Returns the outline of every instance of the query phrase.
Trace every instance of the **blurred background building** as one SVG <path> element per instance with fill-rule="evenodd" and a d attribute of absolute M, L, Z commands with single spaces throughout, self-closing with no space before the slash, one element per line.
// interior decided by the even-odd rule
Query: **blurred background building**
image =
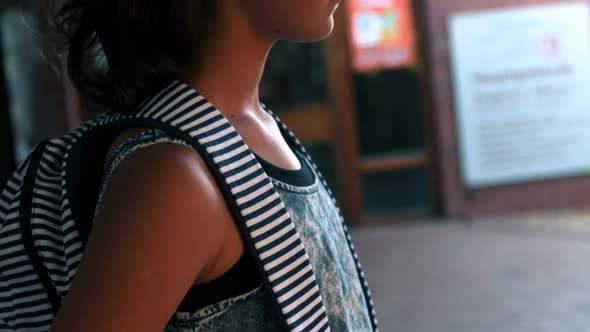
<path fill-rule="evenodd" d="M 311 44 L 279 43 L 271 54 L 261 88 L 262 99 L 280 115 L 310 149 L 334 188 L 349 222 L 354 225 L 387 223 L 433 217 L 467 217 L 490 213 L 569 207 L 583 207 L 590 203 L 590 168 L 588 136 L 584 134 L 583 109 L 588 106 L 582 87 L 589 80 L 584 57 L 587 53 L 586 2 L 486 0 L 472 1 L 348 0 L 337 14 L 335 33 L 325 42 Z M 48 135 L 58 135 L 77 126 L 90 115 L 81 113 L 76 96 L 51 45 L 47 10 L 41 1 L 6 1 L 2 3 L 0 26 L 2 69 L 0 83 L 2 97 L 2 156 L 5 160 L 0 177 L 5 177 L 10 165 L 21 160 L 35 143 Z M 563 19 L 571 12 L 579 13 L 574 20 Z"/>
<path fill-rule="evenodd" d="M 584 0 L 346 0 L 336 16 L 336 28 L 329 40 L 312 44 L 279 43 L 271 54 L 260 90 L 263 101 L 277 112 L 307 146 L 335 190 L 348 222 L 359 227 L 354 234 L 377 300 L 384 331 L 590 331 L 590 301 L 587 297 L 590 261 L 580 253 L 588 250 L 590 191 L 590 85 L 590 1 Z M 40 140 L 76 127 L 90 115 L 84 114 L 45 32 L 50 28 L 42 0 L 0 1 L 0 180 Z"/>

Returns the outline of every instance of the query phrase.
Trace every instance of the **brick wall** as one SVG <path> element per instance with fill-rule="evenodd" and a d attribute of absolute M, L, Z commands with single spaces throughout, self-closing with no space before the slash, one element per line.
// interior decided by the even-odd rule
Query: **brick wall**
<path fill-rule="evenodd" d="M 544 0 L 540 1 L 528 0 L 422 0 L 422 13 L 423 34 L 427 39 L 426 60 L 427 76 L 431 80 L 428 85 L 431 95 L 431 106 L 430 122 L 435 134 L 433 138 L 436 182 L 439 187 L 439 193 L 442 212 L 451 217 L 467 217 L 475 215 L 502 212 L 509 212 L 556 208 L 590 207 L 590 177 L 579 177 L 474 190 L 468 190 L 462 185 L 459 160 L 459 152 L 453 94 L 447 28 L 447 19 L 451 14 L 473 10 L 521 6 L 532 4 L 559 3 L 567 1 Z"/>

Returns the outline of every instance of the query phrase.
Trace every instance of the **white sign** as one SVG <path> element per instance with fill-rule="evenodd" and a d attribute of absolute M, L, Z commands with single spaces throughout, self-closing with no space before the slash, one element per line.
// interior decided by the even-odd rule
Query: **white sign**
<path fill-rule="evenodd" d="M 450 20 L 452 62 L 463 178 L 466 186 L 471 188 L 590 173 L 590 6 L 585 2 L 506 9 L 457 15 Z"/>

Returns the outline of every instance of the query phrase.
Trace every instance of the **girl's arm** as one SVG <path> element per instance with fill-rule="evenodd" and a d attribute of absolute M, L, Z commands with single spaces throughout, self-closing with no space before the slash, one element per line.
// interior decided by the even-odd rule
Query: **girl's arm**
<path fill-rule="evenodd" d="M 225 201 L 199 155 L 187 147 L 174 144 L 157 144 L 136 151 L 122 161 L 115 172 L 105 192 L 95 224 L 71 289 L 50 331 L 54 332 L 131 331 L 153 332 L 163 330 L 191 285 L 212 266 L 221 249 L 224 238 L 224 227 L 220 226 L 220 221 L 231 219 Z"/>

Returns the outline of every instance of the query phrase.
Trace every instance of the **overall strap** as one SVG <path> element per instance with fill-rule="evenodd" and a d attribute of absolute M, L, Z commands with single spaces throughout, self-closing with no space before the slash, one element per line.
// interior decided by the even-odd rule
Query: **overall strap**
<path fill-rule="evenodd" d="M 184 83 L 174 82 L 155 96 L 147 99 L 136 112 L 128 114 L 117 113 L 100 119 L 98 125 L 103 127 L 116 126 L 130 127 L 142 125 L 162 129 L 188 142 L 200 153 L 216 180 L 227 202 L 241 232 L 248 251 L 256 260 L 256 265 L 284 320 L 286 330 L 294 331 L 330 331 L 329 324 L 322 298 L 310 260 L 300 237 L 290 216 L 273 185 L 252 152 L 228 120 L 204 97 Z"/>
<path fill-rule="evenodd" d="M 317 166 L 314 162 L 304 146 L 280 119 L 280 118 L 264 105 L 263 108 L 274 118 L 284 135 L 283 136 L 288 138 L 292 146 L 298 150 L 307 160 L 314 169 L 318 177 L 323 184 L 331 198 L 338 212 L 348 244 L 350 250 L 355 262 L 357 271 L 363 290 L 368 308 L 372 326 L 374 331 L 378 332 L 378 322 L 371 293 L 364 273 L 350 235 L 339 207 L 332 191 L 329 187 L 325 179 Z"/>

